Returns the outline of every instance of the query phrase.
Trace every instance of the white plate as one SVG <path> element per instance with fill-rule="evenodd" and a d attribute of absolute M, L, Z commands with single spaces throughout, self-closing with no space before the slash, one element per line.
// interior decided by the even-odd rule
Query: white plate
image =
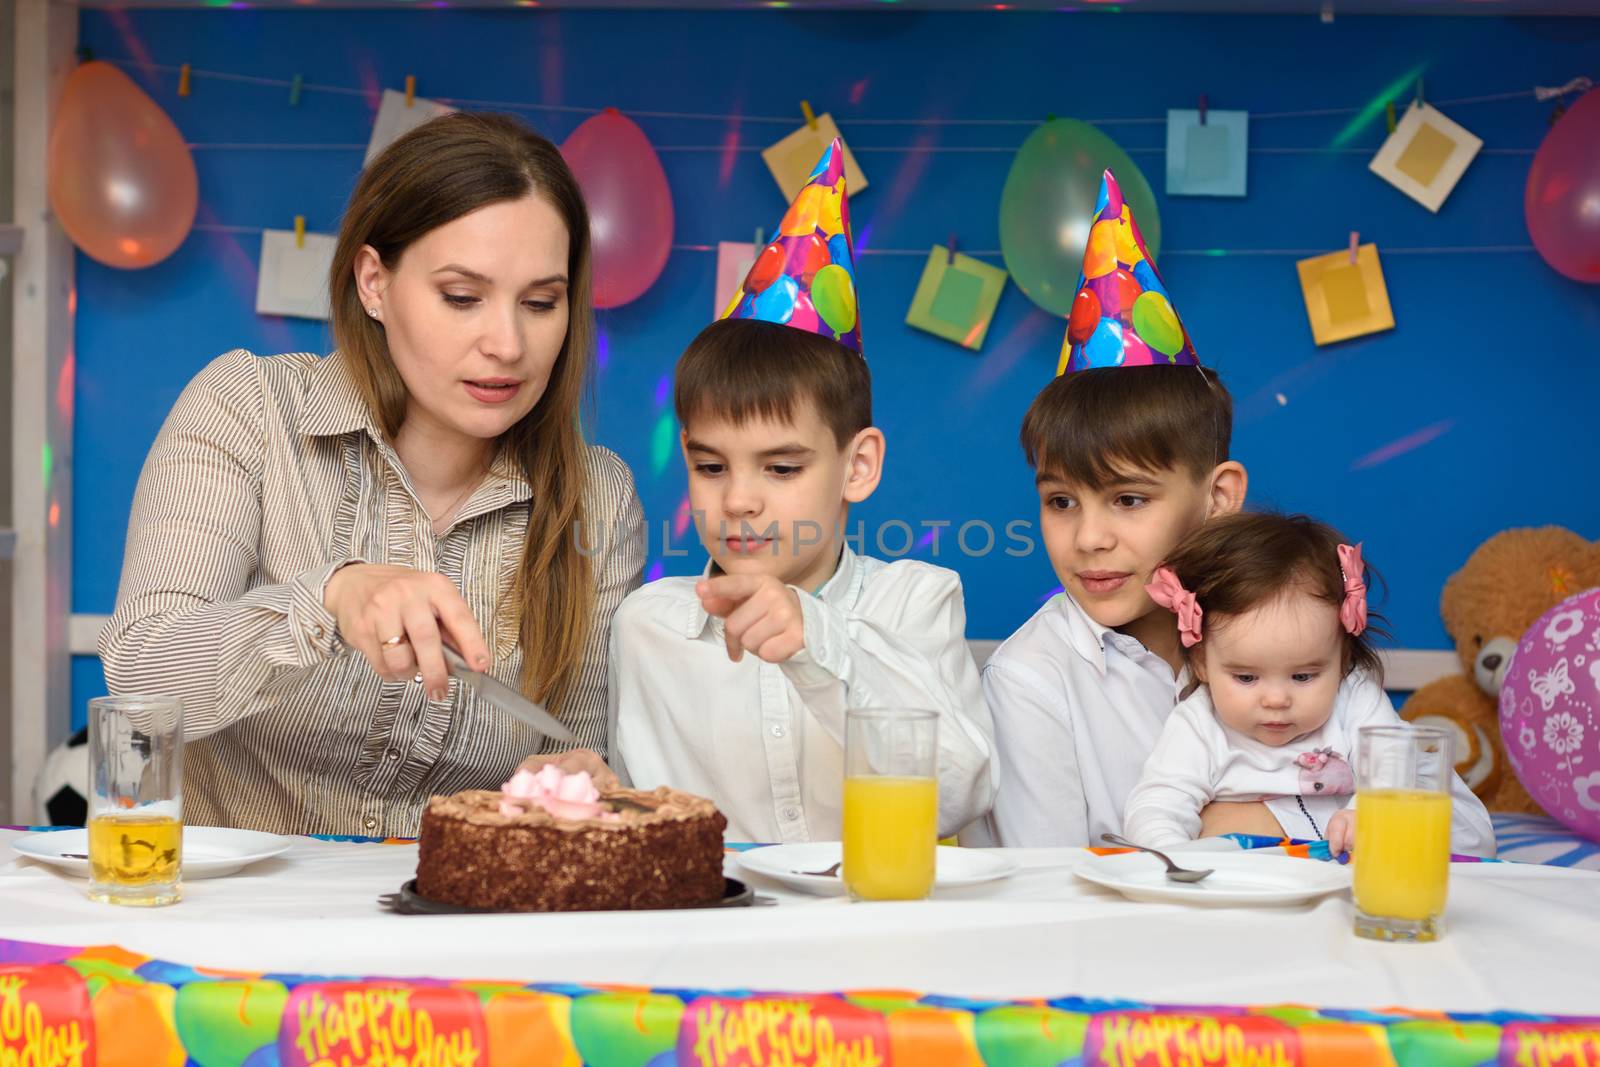
<path fill-rule="evenodd" d="M 1072 869 L 1079 877 L 1119 892 L 1133 900 L 1216 906 L 1284 905 L 1304 902 L 1351 887 L 1350 867 L 1332 863 L 1278 855 L 1254 855 L 1248 852 L 1222 853 L 1195 851 L 1175 852 L 1174 859 L 1187 869 L 1213 869 L 1215 873 L 1197 883 L 1179 883 L 1166 878 L 1165 867 L 1155 856 L 1137 852 L 1090 856 Z"/>
<path fill-rule="evenodd" d="M 250 864 L 279 855 L 288 850 L 293 842 L 288 838 L 264 832 L 225 828 L 184 826 L 183 835 L 182 879 L 186 881 L 210 878 L 231 874 Z M 87 854 L 87 832 L 84 828 L 34 833 L 20 837 L 12 841 L 12 848 L 28 858 L 55 866 L 73 875 L 88 878 L 89 870 L 87 859 L 73 858 L 69 854 L 83 855 Z"/>
<path fill-rule="evenodd" d="M 841 842 L 813 842 L 802 844 L 763 846 L 736 855 L 740 866 L 750 872 L 772 878 L 798 890 L 818 895 L 842 895 L 846 890 L 842 878 L 798 873 L 825 869 L 841 860 Z M 935 888 L 950 888 L 977 884 L 1005 877 L 1019 869 L 1017 861 L 1000 853 L 956 847 L 937 847 L 936 852 Z"/>

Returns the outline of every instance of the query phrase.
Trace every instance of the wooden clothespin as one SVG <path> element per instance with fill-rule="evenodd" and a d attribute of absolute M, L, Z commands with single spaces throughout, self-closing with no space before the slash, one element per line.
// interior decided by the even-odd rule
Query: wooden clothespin
<path fill-rule="evenodd" d="M 290 106 L 299 106 L 303 82 L 303 78 L 300 73 L 296 73 L 293 77 L 290 88 L 289 95 L 289 102 Z"/>
<path fill-rule="evenodd" d="M 1397 127 L 1395 106 L 1392 99 L 1386 103 L 1386 116 L 1387 132 L 1392 136 L 1395 132 Z"/>
<path fill-rule="evenodd" d="M 953 231 L 949 237 L 947 248 L 947 267 L 954 264 L 957 251 L 957 239 L 956 235 Z"/>
<path fill-rule="evenodd" d="M 405 104 L 409 108 L 414 106 L 416 83 L 416 79 L 414 75 L 407 74 L 405 78 Z"/>
<path fill-rule="evenodd" d="M 1349 244 L 1348 248 L 1349 262 L 1352 266 L 1358 264 L 1359 236 L 1359 232 L 1352 230 L 1349 236 Z"/>
<path fill-rule="evenodd" d="M 1203 126 L 1207 124 L 1208 110 L 1208 96 L 1203 93 L 1199 95 L 1198 108 L 1199 124 Z"/>
<path fill-rule="evenodd" d="M 180 69 L 177 93 L 180 97 L 186 97 L 190 96 L 191 90 L 191 65 L 188 63 L 183 63 Z"/>
<path fill-rule="evenodd" d="M 1424 89 L 1424 85 L 1423 78 L 1419 76 L 1416 82 L 1414 101 L 1414 106 L 1420 107 L 1425 104 Z"/>
<path fill-rule="evenodd" d="M 764 249 L 766 244 L 765 237 L 765 232 L 763 228 L 757 227 L 754 233 L 754 239 L 753 248 L 757 255 Z"/>
<path fill-rule="evenodd" d="M 294 225 L 295 245 L 297 249 L 303 249 L 305 240 L 306 226 L 305 216 L 297 214 L 294 218 Z"/>
<path fill-rule="evenodd" d="M 808 128 L 815 132 L 818 128 L 816 118 L 812 108 L 807 100 L 800 100 L 800 106 Z"/>

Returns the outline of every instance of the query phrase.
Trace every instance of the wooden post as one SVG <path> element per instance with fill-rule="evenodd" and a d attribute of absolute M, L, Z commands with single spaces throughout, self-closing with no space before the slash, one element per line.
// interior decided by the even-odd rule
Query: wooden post
<path fill-rule="evenodd" d="M 70 720 L 70 648 L 74 280 L 72 247 L 50 211 L 47 189 L 47 146 L 64 82 L 76 66 L 78 7 L 53 0 L 15 0 L 14 43 L 14 219 L 22 237 L 13 265 L 12 407 L 11 415 L 12 521 L 17 533 L 12 592 L 9 797 L 10 822 L 36 822 L 32 799 L 33 781 L 51 746 L 66 736 Z"/>

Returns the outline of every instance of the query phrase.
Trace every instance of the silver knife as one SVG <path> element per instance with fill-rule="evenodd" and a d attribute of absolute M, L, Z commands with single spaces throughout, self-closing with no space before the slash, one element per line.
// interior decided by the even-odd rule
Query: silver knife
<path fill-rule="evenodd" d="M 481 698 L 548 737 L 573 745 L 579 744 L 576 735 L 542 707 L 493 677 L 470 668 L 460 654 L 448 645 L 443 645 L 442 650 L 449 672 L 464 684 L 473 688 Z"/>

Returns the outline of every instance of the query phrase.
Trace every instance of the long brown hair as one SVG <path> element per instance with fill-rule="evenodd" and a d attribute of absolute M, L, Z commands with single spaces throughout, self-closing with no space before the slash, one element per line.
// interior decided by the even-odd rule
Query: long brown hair
<path fill-rule="evenodd" d="M 1193 593 L 1204 614 L 1204 627 L 1241 615 L 1282 595 L 1287 590 L 1295 587 L 1338 608 L 1345 596 L 1337 546 L 1352 543 L 1327 524 L 1303 515 L 1285 515 L 1269 512 L 1243 512 L 1208 520 L 1175 548 L 1163 564 L 1172 570 L 1185 590 Z M 1344 670 L 1365 669 L 1382 684 L 1383 664 L 1373 642 L 1389 636 L 1382 616 L 1369 607 L 1366 628 L 1357 636 L 1340 629 L 1345 646 Z M 1382 578 L 1370 564 L 1363 564 L 1369 586 Z M 1191 662 L 1201 653 L 1203 642 L 1185 650 Z"/>
<path fill-rule="evenodd" d="M 502 436 L 498 447 L 515 461 L 533 489 L 528 532 L 511 601 L 496 608 L 504 614 L 515 613 L 524 657 L 521 687 L 532 697 L 559 708 L 575 687 L 593 620 L 595 590 L 589 562 L 570 532 L 583 526 L 588 476 L 581 415 L 589 398 L 589 369 L 594 336 L 590 260 L 590 222 L 578 184 L 555 146 L 512 117 L 458 112 L 431 120 L 393 142 L 363 170 L 343 218 L 329 280 L 333 338 L 380 429 L 392 439 L 405 417 L 409 395 L 389 355 L 384 330 L 364 311 L 353 270 L 362 247 L 371 245 L 387 269 L 394 270 L 406 248 L 430 231 L 485 206 L 537 194 L 563 217 L 569 238 L 567 335 L 542 397 L 532 411 Z"/>

